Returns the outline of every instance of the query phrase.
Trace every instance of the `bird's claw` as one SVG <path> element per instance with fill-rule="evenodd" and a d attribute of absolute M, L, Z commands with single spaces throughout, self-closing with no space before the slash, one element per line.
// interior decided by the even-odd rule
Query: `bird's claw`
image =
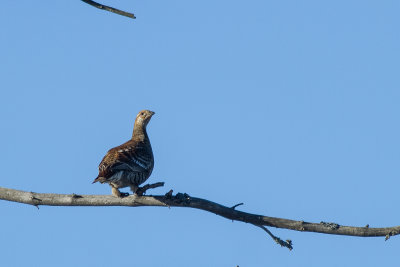
<path fill-rule="evenodd" d="M 173 190 L 172 189 L 166 193 L 165 196 L 167 199 L 171 199 L 172 198 Z"/>
<path fill-rule="evenodd" d="M 145 189 L 144 191 L 142 187 L 140 187 L 136 190 L 135 194 L 138 196 L 143 196 L 145 193 Z"/>
<path fill-rule="evenodd" d="M 121 197 L 125 197 L 129 196 L 129 193 L 125 192 L 120 192 L 120 197 L 123 198 Z"/>

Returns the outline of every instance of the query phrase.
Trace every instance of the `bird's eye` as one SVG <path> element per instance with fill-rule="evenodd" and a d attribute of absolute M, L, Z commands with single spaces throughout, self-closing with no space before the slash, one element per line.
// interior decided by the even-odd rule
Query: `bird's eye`
<path fill-rule="evenodd" d="M 145 115 L 143 111 L 141 114 L 141 116 L 144 116 Z"/>

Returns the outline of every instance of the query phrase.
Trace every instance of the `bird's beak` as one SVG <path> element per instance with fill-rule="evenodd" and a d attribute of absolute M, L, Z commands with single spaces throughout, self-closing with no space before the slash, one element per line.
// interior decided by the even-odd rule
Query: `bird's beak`
<path fill-rule="evenodd" d="M 152 117 L 154 114 L 156 113 L 154 111 L 150 111 Z"/>

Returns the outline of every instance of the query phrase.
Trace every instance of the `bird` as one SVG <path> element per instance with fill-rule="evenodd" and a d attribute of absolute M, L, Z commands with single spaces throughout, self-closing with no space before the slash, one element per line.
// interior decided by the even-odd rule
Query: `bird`
<path fill-rule="evenodd" d="M 130 140 L 120 145 L 109 150 L 99 164 L 99 173 L 93 182 L 108 183 L 111 187 L 112 195 L 119 197 L 130 195 L 127 193 L 120 193 L 119 188 L 129 187 L 135 195 L 138 191 L 139 185 L 145 182 L 150 176 L 153 170 L 154 164 L 154 158 L 150 140 L 147 133 L 146 128 L 150 120 L 155 113 L 155 112 L 148 110 L 142 110 L 137 114 L 134 125 L 132 136 Z"/>

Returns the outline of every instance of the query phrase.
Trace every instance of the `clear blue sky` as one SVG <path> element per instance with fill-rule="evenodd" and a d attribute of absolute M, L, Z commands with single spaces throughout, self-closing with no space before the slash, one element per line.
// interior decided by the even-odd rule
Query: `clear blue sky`
<path fill-rule="evenodd" d="M 229 205 L 244 202 L 241 210 L 272 216 L 316 222 L 331 221 L 344 225 L 380 227 L 399 225 L 400 101 L 400 1 L 172 1 L 101 1 L 106 4 L 136 13 L 137 19 L 133 20 L 93 8 L 78 0 L 51 1 L 5 0 L 0 10 L 0 120 L 1 171 L 0 186 L 36 192 L 91 194 L 111 194 L 108 185 L 90 184 L 97 174 L 97 166 L 108 149 L 129 139 L 136 113 L 144 108 L 156 111 L 148 129 L 155 155 L 156 165 L 149 182 L 166 181 L 166 187 L 153 190 L 151 194 L 163 194 L 170 189 Z M 0 201 L 1 262 L 5 266 L 169 266 L 214 267 L 253 266 L 398 266 L 399 239 L 345 237 L 271 229 L 280 238 L 293 240 L 294 250 L 290 251 L 275 244 L 262 230 L 247 224 L 231 221 L 203 211 L 179 208 L 67 207 L 36 207 Z"/>

